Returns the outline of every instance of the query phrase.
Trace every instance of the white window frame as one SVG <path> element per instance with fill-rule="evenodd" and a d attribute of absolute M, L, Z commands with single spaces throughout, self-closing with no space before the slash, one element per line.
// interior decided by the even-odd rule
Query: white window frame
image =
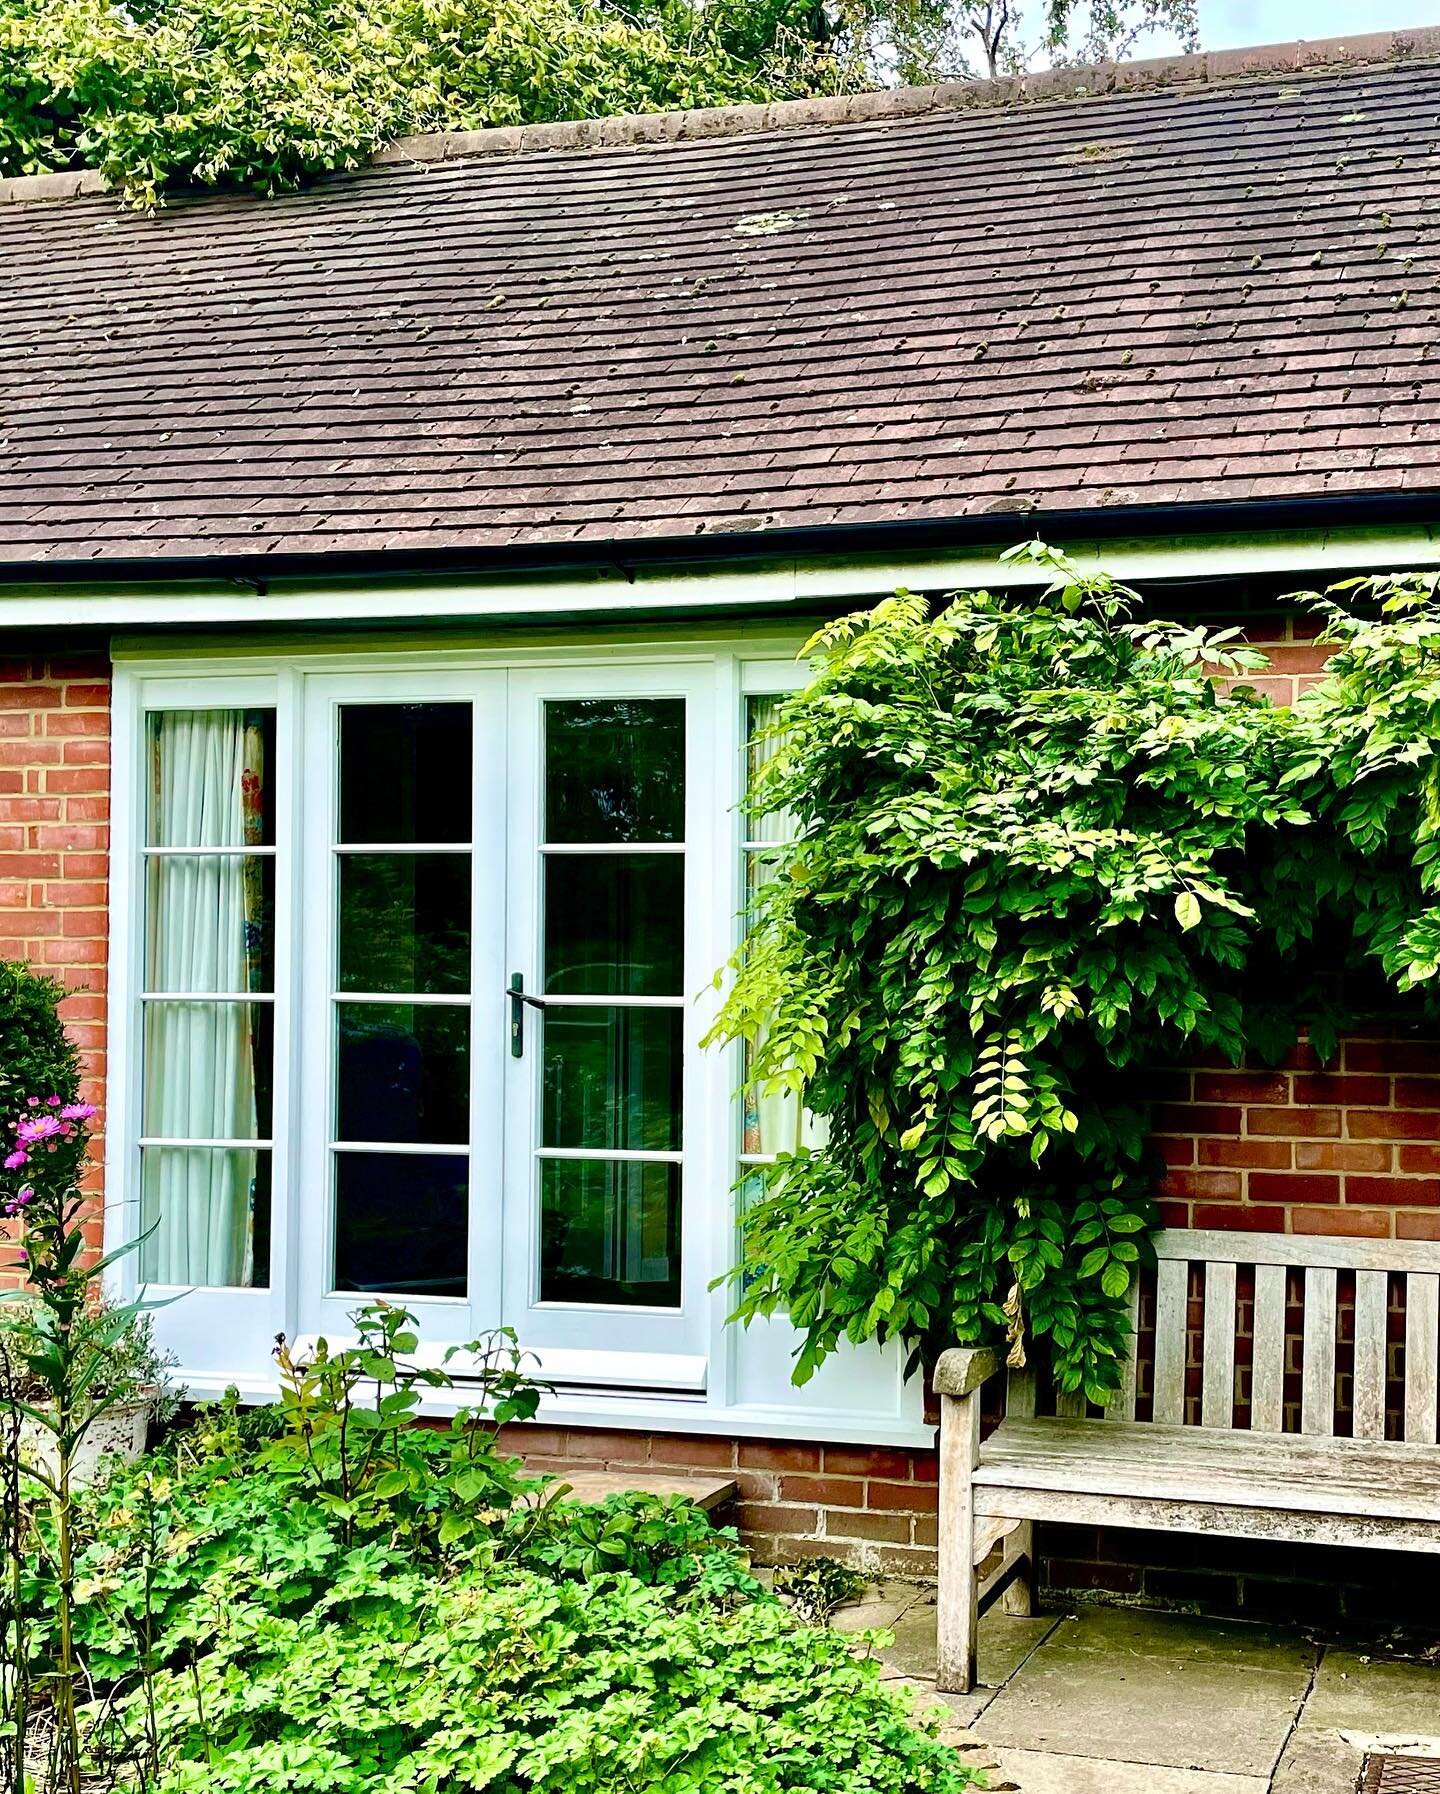
<path fill-rule="evenodd" d="M 156 1317 L 182 1358 L 180 1379 L 200 1398 L 234 1384 L 255 1399 L 274 1391 L 269 1349 L 275 1333 L 304 1334 L 323 1319 L 333 1338 L 360 1297 L 315 1290 L 313 1242 L 329 1222 L 325 1207 L 304 1198 L 329 1147 L 329 1050 L 316 1052 L 316 1027 L 329 1028 L 329 917 L 304 901 L 317 853 L 333 859 L 334 734 L 324 721 L 338 701 L 418 702 L 475 698 L 476 766 L 515 789 L 536 730 L 513 729 L 516 707 L 544 696 L 691 692 L 687 815 L 713 814 L 708 831 L 687 826 L 687 979 L 684 1155 L 687 1174 L 684 1291 L 700 1305 L 693 1336 L 679 1349 L 613 1311 L 613 1344 L 604 1350 L 553 1340 L 544 1369 L 561 1385 L 541 1410 L 551 1422 L 884 1444 L 929 1444 L 918 1383 L 901 1379 L 899 1348 L 845 1348 L 800 1391 L 788 1380 L 796 1337 L 784 1320 L 729 1326 L 734 1290 L 708 1286 L 733 1260 L 736 1233 L 734 1182 L 741 1152 L 737 1055 L 698 1048 L 720 1001 L 709 980 L 738 942 L 743 893 L 741 797 L 746 700 L 795 688 L 804 678 L 794 659 L 802 634 L 678 634 L 642 641 L 598 633 L 567 638 L 298 650 L 189 651 L 184 642 L 116 654 L 106 1231 L 107 1250 L 135 1237 L 138 1217 L 139 1067 L 138 988 L 143 946 L 143 885 L 137 871 L 145 814 L 145 712 L 155 709 L 275 706 L 276 971 L 271 1257 L 269 1289 L 189 1292 Z M 503 928 L 477 846 L 472 894 L 477 939 L 494 941 L 477 962 L 471 1064 L 471 1186 L 502 1177 L 493 1143 L 504 1136 L 505 1181 L 517 1151 L 514 1078 L 536 1075 L 531 1060 L 504 1059 L 506 1078 L 491 1078 L 489 1042 L 503 1043 L 509 972 L 523 969 L 533 990 L 537 910 L 512 900 Z M 473 1333 L 495 1323 L 488 1292 L 497 1254 L 471 1223 L 470 1258 Z M 525 850 L 538 866 L 538 781 L 531 776 L 526 801 L 508 805 L 506 856 Z M 477 697 L 481 674 L 497 675 L 506 697 L 490 717 Z M 112 1279 L 122 1294 L 137 1290 L 135 1255 L 119 1263 Z M 465 1403 L 463 1389 L 426 1398 L 435 1414 Z M 480 979 L 495 972 L 492 1018 Z M 409 1299 L 423 1323 L 427 1299 Z M 476 779 L 476 814 L 486 800 Z"/>

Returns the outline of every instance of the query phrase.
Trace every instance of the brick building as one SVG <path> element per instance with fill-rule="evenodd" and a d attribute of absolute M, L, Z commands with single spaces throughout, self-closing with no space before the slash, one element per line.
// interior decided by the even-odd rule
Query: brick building
<path fill-rule="evenodd" d="M 1348 574 L 1440 564 L 1434 116 L 1437 31 L 823 101 L 464 134 L 401 144 L 375 167 L 277 198 L 178 196 L 155 217 L 127 213 L 80 175 L 0 181 L 0 947 L 60 976 L 107 1130 L 94 1227 L 114 1244 L 151 1230 L 124 1276 L 183 1295 L 159 1319 L 193 1392 L 267 1390 L 273 1334 L 334 1333 L 365 1290 L 410 1302 L 436 1348 L 513 1324 L 556 1389 L 519 1443 L 535 1465 L 733 1471 L 741 1526 L 770 1555 L 833 1552 L 924 1575 L 935 1561 L 935 1459 L 925 1396 L 893 1348 L 855 1348 L 794 1389 L 786 1323 L 737 1332 L 709 1285 L 733 1253 L 738 1185 L 799 1120 L 736 1105 L 737 1067 L 702 1048 L 705 980 L 733 948 L 745 889 L 768 841 L 746 839 L 736 811 L 749 739 L 800 674 L 794 655 L 815 621 L 893 590 L 1024 583 L 996 555 L 1032 531 L 1131 580 L 1172 614 L 1238 614 L 1273 658 L 1264 686 L 1283 702 L 1322 672 L 1323 650 L 1283 593 Z M 1374 1033 L 1346 1040 L 1337 1064 L 1166 1072 L 1153 1087 L 1159 1194 L 1171 1225 L 1421 1239 L 1440 1238 L 1440 1044 Z M 1300 1554 L 1052 1530 L 1042 1545 L 1055 1586 L 1226 1605 L 1363 1604 L 1388 1571 L 1327 1560 L 1322 1588 Z"/>

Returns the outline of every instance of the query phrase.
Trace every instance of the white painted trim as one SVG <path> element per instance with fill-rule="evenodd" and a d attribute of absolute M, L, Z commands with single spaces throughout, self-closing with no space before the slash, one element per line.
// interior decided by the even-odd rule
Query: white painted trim
<path fill-rule="evenodd" d="M 702 1436 L 927 1449 L 934 1447 L 938 1429 L 917 1419 L 858 1418 L 839 1410 L 821 1410 L 757 1404 L 718 1406 L 696 1398 L 639 1395 L 618 1389 L 615 1394 L 581 1395 L 570 1390 L 542 1398 L 536 1420 L 545 1425 L 587 1427 L 629 1432 L 688 1433 Z M 279 1392 L 278 1380 L 245 1371 L 175 1376 L 189 1400 L 216 1400 L 232 1385 L 247 1405 L 275 1401 Z M 420 1416 L 445 1419 L 475 1404 L 463 1388 L 421 1391 Z"/>
<path fill-rule="evenodd" d="M 276 704 L 277 924 L 274 1205 L 271 1289 L 191 1292 L 165 1313 L 196 1346 L 179 1373 L 198 1396 L 236 1385 L 251 1400 L 274 1392 L 264 1354 L 273 1333 L 340 1332 L 357 1296 L 325 1293 L 314 1277 L 314 1238 L 325 1217 L 300 1213 L 292 1192 L 328 1187 L 328 1052 L 316 1052 L 290 1014 L 329 1014 L 329 905 L 316 900 L 334 864 L 334 703 L 457 698 L 476 704 L 476 819 L 507 790 L 538 788 L 538 742 L 515 720 L 521 699 L 612 691 L 689 698 L 691 802 L 686 894 L 697 922 L 686 965 L 686 1012 L 687 1164 L 703 1199 L 687 1233 L 686 1322 L 671 1340 L 672 1314 L 613 1313 L 610 1336 L 653 1354 L 643 1390 L 566 1388 L 546 1400 L 546 1415 L 569 1424 L 927 1446 L 919 1383 L 901 1384 L 897 1353 L 850 1349 L 803 1391 L 787 1383 L 794 1333 L 780 1321 L 743 1331 L 726 1323 L 734 1291 L 706 1287 L 733 1252 L 734 1065 L 727 1055 L 697 1050 L 718 1000 L 708 977 L 733 946 L 741 895 L 740 813 L 743 696 L 792 688 L 804 679 L 794 657 L 802 632 L 697 631 L 617 643 L 600 631 L 541 641 L 366 643 L 317 651 L 194 652 L 182 643 L 117 661 L 111 1042 L 116 1110 L 110 1141 L 111 1239 L 128 1231 L 120 1197 L 135 1184 L 137 1056 L 126 1023 L 138 1010 L 140 832 L 145 811 L 143 709 Z M 474 1309 L 462 1299 L 412 1298 L 417 1314 L 432 1316 L 441 1345 L 482 1332 L 515 1306 L 498 1287 L 501 1255 L 495 1242 L 472 1224 L 470 1280 Z M 472 1008 L 472 1209 L 499 1209 L 499 1168 L 479 1163 L 500 1136 L 500 1086 L 475 1045 L 488 1039 L 489 993 L 460 998 Z M 540 863 L 535 816 L 520 815 L 508 847 L 474 836 L 493 878 L 474 880 L 474 889 L 529 888 Z M 494 1014 L 502 1016 L 503 973 L 534 958 L 524 927 L 494 952 Z M 540 1349 L 578 1351 L 561 1318 Z M 426 1411 L 451 1412 L 465 1401 L 457 1391 Z M 505 862 L 519 851 L 528 857 L 527 879 Z M 495 925 L 476 911 L 477 940 Z M 694 1363 L 704 1364 L 704 1388 L 696 1388 Z"/>
<path fill-rule="evenodd" d="M 615 618 L 638 614 L 697 614 L 723 607 L 804 608 L 875 597 L 901 587 L 929 592 L 976 585 L 1034 586 L 1049 583 L 1043 569 L 1002 566 L 993 547 L 906 558 L 890 554 L 832 555 L 727 562 L 705 567 L 656 565 L 585 573 L 375 577 L 367 580 L 272 579 L 261 593 L 231 581 L 72 585 L 0 587 L 0 621 L 12 627 L 211 627 L 447 620 Z M 1274 531 L 1241 535 L 1091 540 L 1070 534 L 1055 539 L 1083 565 L 1102 567 L 1123 581 L 1253 575 L 1341 577 L 1350 572 L 1440 565 L 1440 527 L 1411 526 Z M 1015 541 L 1034 533 L 1017 517 Z"/>

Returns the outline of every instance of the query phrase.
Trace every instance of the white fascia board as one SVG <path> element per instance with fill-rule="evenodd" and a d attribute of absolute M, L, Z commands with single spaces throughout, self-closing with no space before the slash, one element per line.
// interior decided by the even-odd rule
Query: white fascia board
<path fill-rule="evenodd" d="M 552 621 L 699 614 L 719 608 L 801 609 L 873 599 L 900 588 L 929 592 L 993 585 L 1025 586 L 1049 583 L 1043 568 L 1003 565 L 992 548 L 904 558 L 888 554 L 812 556 L 801 559 L 740 560 L 708 566 L 600 567 L 589 573 L 498 574 L 492 577 L 378 577 L 362 581 L 275 579 L 263 591 L 239 582 L 0 587 L 0 626 L 194 629 L 214 626 L 510 620 Z M 1326 581 L 1359 572 L 1440 566 L 1440 528 L 1406 526 L 1183 537 L 1056 541 L 1083 566 L 1101 568 L 1125 582 L 1269 575 Z"/>

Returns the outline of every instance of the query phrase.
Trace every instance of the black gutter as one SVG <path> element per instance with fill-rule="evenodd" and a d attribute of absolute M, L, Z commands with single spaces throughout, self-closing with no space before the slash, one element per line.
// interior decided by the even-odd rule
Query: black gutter
<path fill-rule="evenodd" d="M 1003 547 L 1037 536 L 1063 548 L 1068 538 L 1102 541 L 1123 537 L 1191 536 L 1395 525 L 1440 525 L 1440 493 L 1343 496 L 1219 504 L 1202 503 L 1046 512 L 1021 508 L 953 519 L 728 532 L 605 542 L 448 549 L 108 559 L 0 563 L 0 584 L 123 583 L 140 580 L 233 581 L 262 589 L 276 579 L 384 577 L 506 572 L 554 573 L 615 568 L 632 577 L 639 569 L 660 565 L 700 566 L 719 561 L 829 557 L 843 561 L 871 553 L 914 557 L 947 549 Z"/>

